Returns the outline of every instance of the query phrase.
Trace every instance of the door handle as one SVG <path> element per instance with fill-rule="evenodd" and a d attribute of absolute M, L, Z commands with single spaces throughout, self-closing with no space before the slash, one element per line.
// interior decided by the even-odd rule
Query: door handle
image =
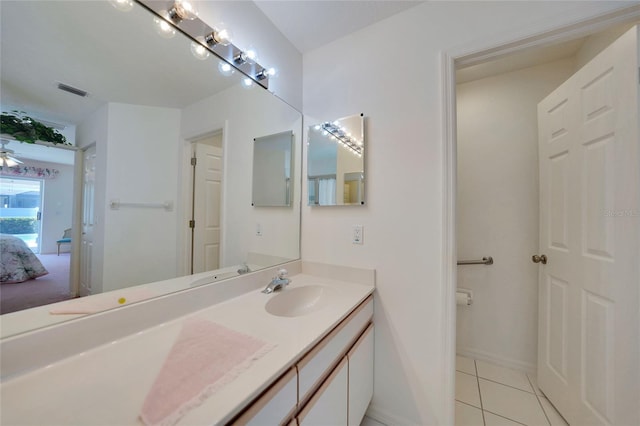
<path fill-rule="evenodd" d="M 547 256 L 543 254 L 541 255 L 534 255 L 532 256 L 532 260 L 534 263 L 538 263 L 547 264 Z"/>

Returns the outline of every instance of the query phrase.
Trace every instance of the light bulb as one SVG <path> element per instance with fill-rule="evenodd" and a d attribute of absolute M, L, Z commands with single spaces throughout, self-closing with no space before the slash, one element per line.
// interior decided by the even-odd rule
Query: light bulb
<path fill-rule="evenodd" d="M 175 36 L 176 32 L 174 27 L 168 22 L 166 20 L 159 17 L 154 17 L 154 22 L 156 31 L 161 37 L 169 39 Z M 166 15 L 165 11 L 162 15 Z"/>
<path fill-rule="evenodd" d="M 196 37 L 196 41 L 191 42 L 190 50 L 194 57 L 200 60 L 206 60 L 210 55 L 209 50 L 201 43 L 204 43 L 204 37 Z"/>
<path fill-rule="evenodd" d="M 224 61 L 220 61 L 218 65 L 218 69 L 221 74 L 225 76 L 229 76 L 233 74 L 235 71 L 233 67 L 228 63 Z"/>
<path fill-rule="evenodd" d="M 258 54 L 255 48 L 250 47 L 249 49 L 248 49 L 244 52 L 247 58 L 252 61 L 255 62 L 257 62 Z"/>
<path fill-rule="evenodd" d="M 124 12 L 127 12 L 133 9 L 134 5 L 134 4 L 133 0 L 109 0 L 112 6 L 117 9 Z"/>
<path fill-rule="evenodd" d="M 176 23 L 178 23 L 183 20 L 191 20 L 195 19 L 198 15 L 198 13 L 191 1 L 185 0 L 176 0 L 172 8 L 168 11 L 168 15 L 170 19 Z"/>
<path fill-rule="evenodd" d="M 232 41 L 232 34 L 230 30 L 225 28 L 220 29 L 215 29 L 205 37 L 205 42 L 211 46 L 218 44 L 224 46 L 228 46 Z"/>

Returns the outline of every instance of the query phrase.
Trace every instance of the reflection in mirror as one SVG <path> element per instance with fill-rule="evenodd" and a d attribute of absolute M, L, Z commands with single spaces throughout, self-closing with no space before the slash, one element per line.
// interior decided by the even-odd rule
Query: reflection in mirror
<path fill-rule="evenodd" d="M 279 206 L 291 206 L 291 172 L 293 143 L 293 135 L 292 131 L 289 131 L 267 136 L 254 138 L 253 167 L 253 180 L 252 205 L 256 207 Z"/>
<path fill-rule="evenodd" d="M 365 185 L 364 152 L 365 148 L 364 127 L 364 118 L 361 114 L 347 117 L 310 126 L 308 130 L 307 171 L 308 205 L 313 206 L 358 205 L 365 205 Z"/>
<path fill-rule="evenodd" d="M 67 278 L 64 284 L 66 297 L 91 295 L 101 310 L 116 307 L 122 298 L 128 303 L 233 276 L 299 258 L 300 191 L 290 193 L 291 210 L 252 209 L 251 204 L 252 141 L 255 136 L 294 132 L 294 152 L 300 152 L 301 114 L 257 84 L 247 91 L 237 70 L 220 75 L 216 56 L 194 57 L 190 40 L 177 31 L 172 38 L 161 37 L 155 28 L 152 14 L 137 4 L 128 13 L 117 10 L 107 1 L 76 2 L 50 1 L 2 1 L 1 38 L 2 111 L 20 110 L 35 118 L 64 127 L 66 138 L 76 146 L 75 166 L 60 166 L 52 154 L 59 148 L 43 148 L 45 153 L 34 166 L 59 169 L 56 179 L 44 180 L 44 194 L 65 183 L 58 199 L 44 200 L 40 254 L 67 260 Z M 2 337 L 75 317 L 71 313 L 92 313 L 91 307 L 76 305 L 87 309 L 63 309 L 42 307 L 42 320 L 33 321 L 32 309 L 3 315 Z M 65 245 L 59 257 L 55 255 L 56 240 L 62 238 L 65 228 L 72 228 L 72 249 L 70 255 Z M 57 89 L 58 81 L 85 90 L 89 95 L 83 98 Z M 300 158 L 293 157 L 290 173 L 291 180 L 300 182 L 301 169 Z M 33 161 L 19 143 L 13 148 L 27 166 Z M 47 34 L 47 48 L 42 50 L 42 34 Z M 22 283 L 10 285 L 17 289 L 29 287 Z M 256 224 L 260 224 L 262 235 L 256 236 Z M 85 301 L 85 297 L 57 305 Z M 8 327 L 10 317 L 19 327 Z"/>

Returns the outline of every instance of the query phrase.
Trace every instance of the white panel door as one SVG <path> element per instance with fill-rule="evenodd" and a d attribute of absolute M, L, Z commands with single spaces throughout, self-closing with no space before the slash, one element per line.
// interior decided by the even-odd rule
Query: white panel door
<path fill-rule="evenodd" d="M 93 245 L 95 218 L 95 187 L 96 149 L 95 145 L 85 150 L 83 158 L 82 217 L 82 228 L 80 256 L 80 281 L 79 296 L 85 296 L 93 294 L 92 283 Z"/>
<path fill-rule="evenodd" d="M 640 425 L 640 168 L 638 120 L 638 31 L 637 26 L 612 44 L 539 104 L 540 218 L 540 252 L 548 257 L 548 263 L 540 268 L 538 367 L 539 386 L 570 424 Z"/>
<path fill-rule="evenodd" d="M 203 143 L 193 143 L 197 160 L 195 168 L 194 191 L 194 214 L 195 226 L 193 236 L 193 273 L 196 273 L 218 269 L 220 256 L 220 229 L 221 219 L 220 215 L 222 198 L 221 193 L 222 184 L 223 152 L 222 148 Z"/>

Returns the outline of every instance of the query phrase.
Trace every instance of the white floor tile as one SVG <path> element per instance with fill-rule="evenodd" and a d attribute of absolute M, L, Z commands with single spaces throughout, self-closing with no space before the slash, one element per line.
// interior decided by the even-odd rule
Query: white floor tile
<path fill-rule="evenodd" d="M 566 422 L 558 412 L 552 405 L 546 397 L 540 396 L 539 398 L 543 408 L 552 426 L 568 426 L 567 422 Z"/>
<path fill-rule="evenodd" d="M 479 378 L 482 397 L 482 402 L 484 409 L 502 416 L 524 424 L 533 426 L 548 425 L 548 422 L 540 405 L 535 394 L 523 391 Z"/>
<path fill-rule="evenodd" d="M 525 373 L 486 362 L 477 360 L 476 362 L 478 374 L 478 377 L 484 378 L 490 380 L 510 386 L 529 392 L 534 392 Z"/>
<path fill-rule="evenodd" d="M 481 408 L 479 391 L 476 377 L 460 372 L 456 371 L 456 400 Z"/>
<path fill-rule="evenodd" d="M 475 363 L 474 359 L 461 356 L 457 355 L 456 358 L 456 370 L 469 374 L 476 375 Z"/>
<path fill-rule="evenodd" d="M 455 404 L 455 426 L 484 426 L 482 411 L 478 408 L 473 407 L 469 405 L 456 401 Z"/>
<path fill-rule="evenodd" d="M 361 426 L 385 426 L 385 425 L 369 417 L 365 416 L 364 417 L 360 425 Z"/>
<path fill-rule="evenodd" d="M 489 411 L 484 411 L 485 426 L 521 426 L 521 423 L 516 422 L 501 416 L 488 412 Z"/>
<path fill-rule="evenodd" d="M 536 375 L 534 374 L 527 374 L 527 376 L 529 379 L 537 395 L 543 395 L 542 391 L 538 388 Z"/>

